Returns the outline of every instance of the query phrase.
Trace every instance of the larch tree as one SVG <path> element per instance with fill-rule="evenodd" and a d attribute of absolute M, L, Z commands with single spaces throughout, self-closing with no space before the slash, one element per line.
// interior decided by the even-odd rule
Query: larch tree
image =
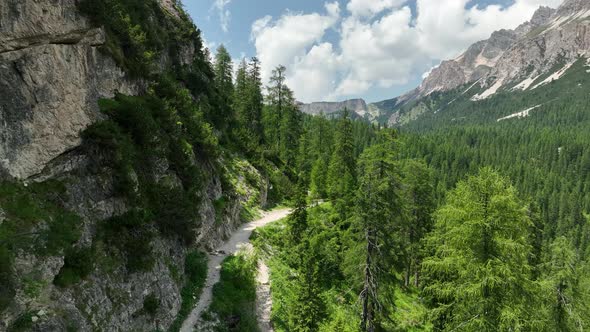
<path fill-rule="evenodd" d="M 297 107 L 293 93 L 286 84 L 286 68 L 283 66 L 277 66 L 272 72 L 270 80 L 270 84 L 267 88 L 268 93 L 267 98 L 267 102 L 269 109 L 267 130 L 268 134 L 268 141 L 273 143 L 274 150 L 287 165 L 292 167 L 295 166 L 298 144 L 301 133 L 301 114 Z"/>
<path fill-rule="evenodd" d="M 438 328 L 447 331 L 520 331 L 533 328 L 538 321 L 535 317 L 534 284 L 531 280 L 531 269 L 528 261 L 531 250 L 528 237 L 528 233 L 531 223 L 524 204 L 519 201 L 516 191 L 509 181 L 490 168 L 483 168 L 478 174 L 458 183 L 457 187 L 448 194 L 446 204 L 437 210 L 435 228 L 428 241 L 435 253 L 423 261 L 423 270 L 428 279 L 428 284 L 423 291 L 430 296 L 433 307 L 432 312 Z"/>
<path fill-rule="evenodd" d="M 558 332 L 583 331 L 590 323 L 590 280 L 588 280 L 588 267 L 576 252 L 575 248 L 571 241 L 562 236 L 557 238 L 550 246 L 548 261 L 545 265 L 546 277 L 544 281 L 546 300 L 546 308 L 549 308 L 549 315 L 547 321 L 552 330 Z"/>

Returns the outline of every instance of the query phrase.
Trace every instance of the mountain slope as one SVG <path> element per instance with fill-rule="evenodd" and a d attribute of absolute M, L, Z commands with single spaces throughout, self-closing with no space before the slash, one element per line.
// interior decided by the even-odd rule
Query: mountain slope
<path fill-rule="evenodd" d="M 586 59 L 590 54 L 590 2 L 583 0 L 568 0 L 556 10 L 545 7 L 539 8 L 530 21 L 523 24 L 514 30 L 501 30 L 493 33 L 490 39 L 475 43 L 456 59 L 444 61 L 432 71 L 419 87 L 397 98 L 369 105 L 378 109 L 379 117 L 392 125 L 403 125 L 418 118 L 423 114 L 436 112 L 446 108 L 453 108 L 452 104 L 455 100 L 466 97 L 475 102 L 487 99 L 501 92 L 531 91 L 564 77 L 567 72 L 573 70 L 574 64 L 581 58 Z M 446 105 L 434 102 L 444 94 L 448 100 Z M 578 65 L 575 70 L 582 70 Z"/>

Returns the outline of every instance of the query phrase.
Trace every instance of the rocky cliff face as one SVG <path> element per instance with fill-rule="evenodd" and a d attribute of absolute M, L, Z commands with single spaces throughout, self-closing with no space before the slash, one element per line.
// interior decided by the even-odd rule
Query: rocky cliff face
<path fill-rule="evenodd" d="M 354 99 L 341 102 L 316 102 L 308 104 L 300 104 L 300 110 L 305 113 L 313 115 L 318 115 L 323 114 L 328 116 L 334 113 L 340 112 L 345 109 L 349 110 L 349 111 L 354 113 L 360 117 L 364 117 L 367 113 L 368 109 L 366 102 L 362 99 Z"/>
<path fill-rule="evenodd" d="M 105 30 L 92 25 L 76 8 L 77 0 L 38 1 L 34 0 L 7 0 L 0 3 L 0 179 L 28 183 L 56 180 L 64 184 L 65 192 L 59 198 L 65 208 L 81 217 L 83 223 L 80 238 L 74 246 L 85 247 L 95 244 L 97 229 L 104 220 L 125 213 L 129 208 L 127 202 L 115 194 L 114 171 L 108 168 L 96 170 L 96 155 L 82 144 L 81 132 L 90 125 L 106 117 L 99 111 L 97 101 L 102 98 L 111 98 L 117 93 L 132 95 L 143 93 L 148 85 L 140 79 L 132 79 L 107 55 L 98 49 L 105 43 Z M 179 311 L 181 300 L 180 291 L 185 281 L 184 262 L 189 248 L 181 241 L 171 238 L 156 237 L 150 244 L 156 261 L 150 270 L 130 274 L 119 264 L 112 264 L 104 252 L 91 275 L 74 287 L 60 288 L 51 283 L 64 265 L 64 255 L 39 255 L 21 250 L 15 256 L 11 272 L 15 279 L 15 296 L 9 307 L 0 313 L 0 330 L 5 330 L 20 317 L 24 316 L 33 331 L 139 331 L 166 330 Z M 254 168 L 247 165 L 236 176 L 236 183 L 245 188 L 239 195 L 230 197 L 220 212 L 214 203 L 227 194 L 219 178 L 206 163 L 199 165 L 205 175 L 200 204 L 201 226 L 195 237 L 197 245 L 205 249 L 214 247 L 241 222 L 242 205 L 256 195 L 260 201 L 264 201 L 266 184 Z M 153 317 L 142 312 L 144 299 L 151 294 L 159 299 L 159 308 Z M 161 160 L 158 177 L 166 177 L 173 187 L 179 182 L 166 160 Z M 188 63 L 192 60 L 192 44 L 180 49 L 181 62 Z M 162 1 L 165 11 L 177 16 L 173 1 Z M 259 179 L 254 187 L 239 174 L 249 173 L 249 179 Z M 161 68 L 166 68 L 169 55 L 161 54 Z M 38 228 L 48 227 L 46 221 L 38 220 Z M 4 220 L 4 212 L 0 206 L 0 226 Z"/>
<path fill-rule="evenodd" d="M 555 12 L 553 9 L 546 7 L 541 7 L 530 21 L 523 24 L 514 30 L 502 30 L 494 32 L 489 39 L 475 43 L 456 59 L 444 61 L 430 73 L 417 90 L 410 93 L 411 99 L 415 99 L 427 96 L 436 91 L 442 92 L 451 90 L 470 82 L 475 82 L 489 76 L 491 72 L 496 66 L 506 51 L 510 50 L 518 41 L 532 31 L 548 23 Z"/>
<path fill-rule="evenodd" d="M 504 53 L 492 70 L 480 84 L 484 91 L 472 98 L 476 100 L 486 98 L 501 90 L 512 89 L 518 89 L 523 90 L 532 89 L 560 78 L 580 57 L 588 57 L 590 49 L 590 4 L 586 1 L 572 0 L 566 2 L 542 25 L 531 31 L 521 38 Z"/>
<path fill-rule="evenodd" d="M 103 97 L 112 97 L 115 91 L 132 94 L 137 93 L 141 84 L 130 82 L 110 58 L 100 53 L 97 48 L 105 42 L 104 30 L 90 27 L 88 21 L 77 12 L 75 0 L 52 2 L 22 1 L 10 0 L 2 3 L 0 10 L 0 116 L 2 128 L 0 135 L 0 175 L 23 179 L 38 173 L 53 159 L 80 144 L 79 132 L 101 117 L 96 100 Z"/>

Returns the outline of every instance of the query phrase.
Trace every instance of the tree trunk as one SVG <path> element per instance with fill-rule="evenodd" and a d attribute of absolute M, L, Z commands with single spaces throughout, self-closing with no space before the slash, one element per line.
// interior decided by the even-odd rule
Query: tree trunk
<path fill-rule="evenodd" d="M 361 326 L 361 331 L 374 332 L 374 304 L 373 306 L 374 282 L 372 272 L 372 255 L 374 250 L 372 230 L 367 228 L 366 235 L 366 258 L 364 270 L 364 282 L 363 289 L 361 293 L 362 305 L 363 308 Z"/>

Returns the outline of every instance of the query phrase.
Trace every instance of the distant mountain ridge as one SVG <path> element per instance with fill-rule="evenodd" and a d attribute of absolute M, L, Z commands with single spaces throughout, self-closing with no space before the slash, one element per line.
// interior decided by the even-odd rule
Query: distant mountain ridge
<path fill-rule="evenodd" d="M 318 115 L 323 114 L 327 116 L 330 116 L 343 110 L 346 109 L 362 118 L 366 115 L 368 111 L 368 107 L 366 102 L 362 99 L 351 99 L 346 101 L 338 102 L 315 102 L 307 104 L 301 102 L 299 105 L 300 110 L 304 113 L 314 115 Z"/>

